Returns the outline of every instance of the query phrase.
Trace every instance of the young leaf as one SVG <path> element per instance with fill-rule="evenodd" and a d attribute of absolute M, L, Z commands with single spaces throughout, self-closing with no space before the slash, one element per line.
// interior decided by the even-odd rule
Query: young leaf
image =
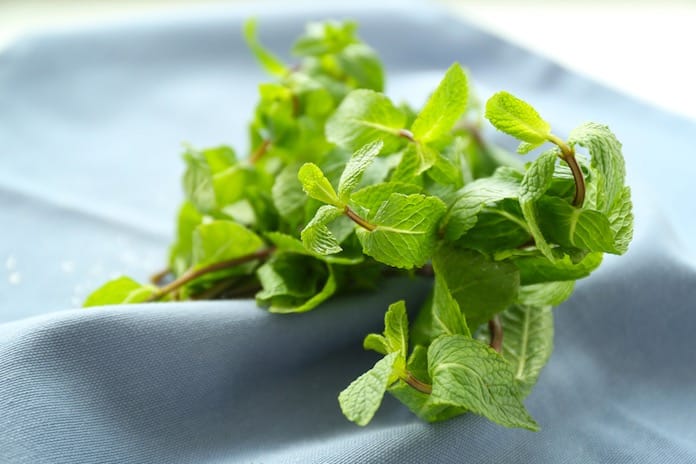
<path fill-rule="evenodd" d="M 303 190 L 311 197 L 324 203 L 338 207 L 343 206 L 332 185 L 318 166 L 313 163 L 305 163 L 300 169 L 298 173 L 298 178 L 302 185 Z"/>
<path fill-rule="evenodd" d="M 502 91 L 495 94 L 486 102 L 485 116 L 495 128 L 527 143 L 522 146 L 522 151 L 527 152 L 545 142 L 551 134 L 549 123 L 542 119 L 535 109 L 529 104 L 507 92 Z"/>
<path fill-rule="evenodd" d="M 352 21 L 339 22 L 337 21 L 325 21 L 321 22 L 312 22 L 307 25 L 305 34 L 299 38 L 294 45 L 292 50 L 293 54 L 300 56 L 319 56 L 327 54 L 334 54 L 340 52 L 349 45 L 357 42 L 355 35 L 357 24 Z"/>
<path fill-rule="evenodd" d="M 425 144 L 421 143 L 416 143 L 416 152 L 418 163 L 415 173 L 419 175 L 432 167 L 437 161 L 440 157 L 438 151 L 431 147 Z"/>
<path fill-rule="evenodd" d="M 457 302 L 470 328 L 475 328 L 491 319 L 494 315 L 512 304 L 517 294 L 519 286 L 519 273 L 516 266 L 508 261 L 494 261 L 475 251 L 445 246 L 441 246 L 434 255 L 433 262 L 435 273 L 443 277 L 452 296 Z"/>
<path fill-rule="evenodd" d="M 448 70 L 435 91 L 430 97 L 414 122 L 411 128 L 414 138 L 422 143 L 430 143 L 449 133 L 455 124 L 466 110 L 468 94 L 468 85 L 465 73 L 458 63 L 454 63 Z"/>
<path fill-rule="evenodd" d="M 83 307 L 87 307 L 107 305 L 128 304 L 138 303 L 147 301 L 153 295 L 156 290 L 155 286 L 147 285 L 142 285 L 128 277 L 122 276 L 106 283 L 89 295 L 83 304 Z"/>
<path fill-rule="evenodd" d="M 550 357 L 553 347 L 553 318 L 550 306 L 514 305 L 501 313 L 501 322 L 504 332 L 503 357 L 510 362 L 515 379 L 519 383 L 522 396 L 527 396 L 536 382 L 541 371 Z"/>
<path fill-rule="evenodd" d="M 384 144 L 383 151 L 389 153 L 396 151 L 406 140 L 399 136 L 399 132 L 406 125 L 406 115 L 391 102 L 385 95 L 366 89 L 358 89 L 348 94 L 325 125 L 327 139 L 331 142 L 354 151 L 376 140 L 382 140 Z"/>
<path fill-rule="evenodd" d="M 385 327 L 383 334 L 369 334 L 365 339 L 363 343 L 364 348 L 368 350 L 372 350 L 382 354 L 398 353 L 405 361 L 408 350 L 408 321 L 405 302 L 401 300 L 390 305 L 385 315 L 384 323 Z"/>
<path fill-rule="evenodd" d="M 457 406 L 471 411 L 507 427 L 520 427 L 537 432 L 539 427 L 526 410 L 521 400 L 522 396 L 509 364 L 496 352 L 484 343 L 462 335 L 441 336 L 431 344 L 428 353 L 429 372 L 433 382 L 431 400 L 435 403 Z"/>
<path fill-rule="evenodd" d="M 392 372 L 399 353 L 395 352 L 386 356 L 375 364 L 373 368 L 363 374 L 354 381 L 344 390 L 340 393 L 338 398 L 343 414 L 350 420 L 361 426 L 367 425 L 371 420 L 381 404 L 385 392 L 390 383 L 393 381 Z"/>
<path fill-rule="evenodd" d="M 536 246 L 549 260 L 555 260 L 552 250 L 538 224 L 537 209 L 536 203 L 550 187 L 552 180 L 558 153 L 557 149 L 552 149 L 542 154 L 530 165 L 525 173 L 520 186 L 520 204 L 523 214 L 533 238 Z"/>
<path fill-rule="evenodd" d="M 263 240 L 253 232 L 243 226 L 232 221 L 218 220 L 199 225 L 195 230 L 193 236 L 193 259 L 196 267 L 241 257 L 258 251 L 263 245 Z"/>
<path fill-rule="evenodd" d="M 283 63 L 276 57 L 262 46 L 258 40 L 257 35 L 257 24 L 255 19 L 248 19 L 244 25 L 244 36 L 247 44 L 259 62 L 269 74 L 279 77 L 283 77 L 289 73 L 289 71 Z"/>
<path fill-rule="evenodd" d="M 435 244 L 438 223 L 445 211 L 445 204 L 436 197 L 418 194 L 408 195 L 393 193 L 381 206 L 376 212 L 369 217 L 368 221 L 374 225 L 374 230 L 357 229 L 356 232 L 365 253 L 379 261 L 394 267 L 410 269 L 414 267 L 423 265 L 429 259 Z"/>
<path fill-rule="evenodd" d="M 347 202 L 351 193 L 357 186 L 366 170 L 377 156 L 382 148 L 383 142 L 378 140 L 362 147 L 354 153 L 348 162 L 340 178 L 338 186 L 338 194 L 342 202 Z"/>
<path fill-rule="evenodd" d="M 343 214 L 342 210 L 330 205 L 324 205 L 318 209 L 313 219 L 305 226 L 301 233 L 302 242 L 307 249 L 317 254 L 324 255 L 339 253 L 342 249 L 336 238 L 327 227 L 328 223 L 338 218 Z"/>

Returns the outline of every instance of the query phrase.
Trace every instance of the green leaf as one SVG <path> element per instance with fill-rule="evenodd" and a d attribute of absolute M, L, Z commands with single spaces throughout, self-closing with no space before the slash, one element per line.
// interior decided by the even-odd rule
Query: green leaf
<path fill-rule="evenodd" d="M 477 250 L 485 254 L 490 254 L 502 258 L 503 254 L 507 251 L 513 254 L 523 248 L 529 243 L 531 235 L 529 228 L 523 217 L 521 208 L 518 199 L 513 198 L 499 200 L 496 204 L 484 207 L 478 214 L 475 226 L 466 232 L 456 243 L 460 246 Z"/>
<path fill-rule="evenodd" d="M 298 173 L 298 178 L 302 185 L 303 189 L 310 197 L 333 206 L 341 207 L 342 205 L 333 187 L 320 168 L 313 163 L 305 163 L 300 169 Z"/>
<path fill-rule="evenodd" d="M 520 281 L 522 285 L 527 285 L 546 282 L 576 280 L 586 277 L 601 264 L 603 253 L 597 252 L 587 254 L 581 261 L 574 263 L 569 256 L 565 256 L 552 262 L 542 256 L 525 256 L 514 259 L 514 263 L 518 268 L 520 272 Z"/>
<path fill-rule="evenodd" d="M 611 228 L 614 234 L 614 248 L 618 254 L 622 254 L 626 252 L 633 236 L 633 222 L 634 218 L 632 210 L 631 192 L 629 187 L 624 187 L 614 203 L 614 207 L 610 213 L 609 218 Z"/>
<path fill-rule="evenodd" d="M 284 64 L 275 56 L 263 47 L 258 40 L 257 33 L 257 23 L 255 19 L 249 19 L 244 24 L 244 36 L 248 46 L 266 72 L 277 77 L 283 77 L 289 73 L 289 71 Z"/>
<path fill-rule="evenodd" d="M 550 260 L 555 260 L 552 250 L 545 237 L 538 223 L 538 215 L 536 203 L 550 187 L 552 182 L 558 153 L 557 149 L 552 149 L 541 154 L 528 168 L 525 173 L 520 186 L 520 203 L 521 209 L 537 248 Z"/>
<path fill-rule="evenodd" d="M 509 363 L 484 343 L 462 335 L 442 336 L 433 342 L 428 350 L 429 371 L 433 382 L 431 402 L 464 408 L 507 427 L 520 427 L 537 432 L 539 427 L 526 410 L 522 402 L 522 396 Z"/>
<path fill-rule="evenodd" d="M 333 255 L 322 255 L 307 249 L 302 242 L 302 241 L 292 236 L 278 232 L 268 232 L 264 234 L 268 240 L 276 247 L 279 252 L 300 254 L 307 256 L 311 256 L 327 263 L 346 265 L 355 265 L 364 261 L 364 257 L 362 254 L 350 255 L 345 254 Z"/>
<path fill-rule="evenodd" d="M 417 344 L 426 346 L 441 335 L 448 335 L 460 334 L 471 336 L 469 328 L 457 302 L 452 296 L 444 277 L 440 274 L 436 272 L 434 289 L 432 297 L 423 305 L 413 326 L 413 342 Z"/>
<path fill-rule="evenodd" d="M 621 149 L 621 144 L 607 126 L 594 123 L 586 123 L 571 131 L 567 142 L 572 146 L 576 144 L 587 148 L 591 156 L 591 165 L 597 184 L 597 209 L 602 212 L 608 213 L 614 208 L 616 201 L 621 198 L 625 180 L 625 164 Z"/>
<path fill-rule="evenodd" d="M 458 63 L 454 63 L 448 70 L 437 88 L 428 100 L 411 127 L 415 139 L 422 143 L 428 143 L 436 140 L 449 133 L 455 124 L 466 110 L 468 95 L 468 85 L 465 73 Z"/>
<path fill-rule="evenodd" d="M 476 225 L 479 214 L 484 207 L 493 205 L 503 199 L 510 198 L 515 198 L 519 197 L 520 185 L 518 181 L 508 178 L 489 177 L 478 179 L 464 186 L 457 194 L 457 198 L 450 208 L 444 219 L 445 229 L 445 237 L 451 241 L 456 240 Z"/>
<path fill-rule="evenodd" d="M 128 277 L 122 276 L 106 283 L 89 295 L 83 304 L 83 307 L 123 304 L 133 304 L 147 301 L 156 291 L 156 287 L 149 285 L 142 285 Z"/>
<path fill-rule="evenodd" d="M 399 353 L 404 362 L 408 352 L 408 319 L 406 310 L 405 301 L 401 300 L 390 305 L 385 315 L 384 323 L 385 327 L 384 331 L 381 335 L 372 333 L 366 336 L 362 346 L 367 350 L 372 350 L 385 355 L 392 353 Z"/>
<path fill-rule="evenodd" d="M 313 309 L 333 295 L 336 289 L 335 277 L 331 266 L 325 266 L 318 260 L 297 254 L 283 253 L 275 256 L 257 270 L 257 276 L 263 289 L 256 294 L 256 299 L 260 306 L 268 306 L 268 310 L 273 313 L 296 313 L 305 312 Z"/>
<path fill-rule="evenodd" d="M 501 313 L 501 322 L 504 332 L 503 357 L 510 362 L 516 380 L 519 384 L 523 396 L 527 396 L 537 381 L 539 374 L 550 358 L 553 348 L 553 316 L 550 306 L 514 305 Z"/>
<path fill-rule="evenodd" d="M 193 236 L 194 230 L 203 222 L 203 217 L 191 202 L 185 200 L 180 207 L 177 219 L 176 237 L 174 242 L 170 248 L 169 257 L 169 267 L 176 276 L 180 275 L 192 266 L 193 254 Z"/>
<path fill-rule="evenodd" d="M 485 117 L 499 130 L 508 134 L 528 144 L 522 146 L 522 151 L 528 151 L 544 143 L 551 134 L 549 123 L 542 119 L 535 109 L 529 104 L 507 92 L 502 91 L 493 95 L 486 103 Z"/>
<path fill-rule="evenodd" d="M 342 210 L 330 205 L 324 205 L 317 210 L 316 214 L 301 232 L 301 236 L 302 242 L 306 248 L 314 253 L 322 255 L 328 255 L 338 253 L 343 250 L 336 238 L 331 232 L 327 226 L 328 223 L 335 220 L 343 214 Z"/>
<path fill-rule="evenodd" d="M 344 415 L 350 420 L 361 426 L 367 425 L 371 420 L 381 404 L 385 392 L 390 383 L 392 383 L 392 372 L 397 358 L 399 354 L 395 352 L 386 356 L 375 364 L 373 368 L 363 374 L 354 381 L 344 390 L 340 393 L 338 398 L 341 409 Z"/>
<path fill-rule="evenodd" d="M 351 202 L 360 206 L 367 210 L 376 210 L 394 193 L 399 193 L 405 195 L 420 193 L 421 188 L 416 185 L 399 182 L 385 182 L 365 187 L 355 192 L 351 196 Z"/>
<path fill-rule="evenodd" d="M 305 34 L 299 38 L 294 45 L 292 50 L 293 54 L 300 56 L 318 56 L 328 54 L 334 54 L 344 50 L 347 46 L 356 42 L 355 32 L 357 28 L 357 24 L 352 21 L 339 22 L 337 21 L 325 21 L 323 22 L 312 22 L 307 25 Z"/>
<path fill-rule="evenodd" d="M 391 102 L 385 95 L 366 89 L 357 89 L 348 94 L 325 125 L 327 139 L 331 142 L 354 151 L 376 140 L 382 140 L 384 144 L 383 149 L 384 153 L 392 153 L 405 143 L 405 139 L 399 136 L 399 132 L 406 125 L 406 115 Z"/>
<path fill-rule="evenodd" d="M 503 310 L 514 302 L 518 291 L 520 279 L 517 267 L 509 261 L 494 261 L 475 251 L 447 246 L 441 246 L 434 255 L 433 262 L 435 273 L 443 277 L 453 297 L 457 302 L 470 328 L 475 328 L 491 319 L 497 313 Z"/>
<path fill-rule="evenodd" d="M 575 285 L 575 281 L 571 280 L 565 281 L 547 282 L 528 285 L 524 285 L 520 287 L 517 301 L 523 305 L 534 306 L 557 306 L 569 298 L 573 291 Z"/>
<path fill-rule="evenodd" d="M 368 89 L 381 92 L 384 86 L 384 73 L 381 62 L 377 54 L 369 47 L 364 44 L 357 43 L 346 46 L 336 57 L 339 65 L 344 72 L 355 80 L 356 87 Z"/>
<path fill-rule="evenodd" d="M 258 251 L 263 245 L 263 240 L 253 232 L 243 226 L 232 221 L 216 220 L 198 226 L 195 230 L 193 236 L 193 260 L 195 265 L 200 267 L 210 264 L 242 257 Z"/>
<path fill-rule="evenodd" d="M 445 205 L 439 198 L 419 194 L 405 195 L 394 192 L 379 208 L 376 212 L 368 217 L 368 221 L 375 226 L 374 230 L 357 229 L 356 233 L 363 247 L 364 253 L 385 264 L 395 267 L 408 269 L 418 266 L 422 266 L 431 256 L 437 237 L 437 226 L 445 211 Z"/>
<path fill-rule="evenodd" d="M 614 246 L 614 235 L 608 218 L 598 211 L 575 207 L 558 197 L 544 197 L 538 203 L 537 216 L 540 227 L 547 238 L 556 243 L 565 247 L 593 251 L 600 251 L 612 253 L 617 252 Z"/>
<path fill-rule="evenodd" d="M 383 142 L 379 140 L 370 143 L 362 147 L 353 154 L 347 164 L 340 178 L 338 186 L 338 194 L 342 202 L 347 202 L 352 192 L 358 185 L 365 171 L 378 155 L 383 146 Z"/>
<path fill-rule="evenodd" d="M 440 157 L 438 151 L 431 147 L 425 144 L 421 143 L 416 143 L 416 152 L 418 163 L 415 173 L 419 175 L 432 167 L 437 162 Z"/>
<path fill-rule="evenodd" d="M 304 209 L 307 199 L 300 182 L 298 178 L 298 173 L 300 166 L 296 163 L 292 163 L 284 167 L 276 177 L 275 181 L 272 188 L 272 199 L 276 209 L 280 215 L 293 226 L 295 226 L 302 222 L 304 215 Z"/>

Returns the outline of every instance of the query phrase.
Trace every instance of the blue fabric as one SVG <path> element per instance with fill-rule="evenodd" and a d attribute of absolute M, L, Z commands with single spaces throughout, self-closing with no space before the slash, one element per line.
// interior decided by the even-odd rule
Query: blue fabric
<path fill-rule="evenodd" d="M 413 462 L 668 463 L 696 462 L 696 304 L 696 269 L 689 240 L 696 232 L 696 217 L 688 186 L 696 167 L 688 138 L 696 133 L 694 123 L 631 100 L 427 6 L 388 5 L 368 8 L 333 6 L 324 10 L 282 7 L 202 10 L 191 15 L 50 34 L 20 41 L 0 55 L 0 383 L 0 462 L 5 463 L 397 463 Z M 534 103 L 561 135 L 587 119 L 608 123 L 624 143 L 630 185 L 634 185 L 637 225 L 634 244 L 625 258 L 609 257 L 597 273 L 580 283 L 572 298 L 556 310 L 556 349 L 526 405 L 543 429 L 538 433 L 504 429 L 472 414 L 434 425 L 421 423 L 389 397 L 371 425 L 362 429 L 341 418 L 336 394 L 376 359 L 360 347 L 363 334 L 380 327 L 384 309 L 393 299 L 406 297 L 414 308 L 427 292 L 427 282 L 393 281 L 381 293 L 337 300 L 307 315 L 271 316 L 248 302 L 203 302 L 73 310 L 88 291 L 116 272 L 143 278 L 164 262 L 179 194 L 180 141 L 200 146 L 231 142 L 241 150 L 258 80 L 264 79 L 240 39 L 241 21 L 252 12 L 259 15 L 263 40 L 274 50 L 285 50 L 307 20 L 348 15 L 360 22 L 362 36 L 378 49 L 387 63 L 390 95 L 420 104 L 452 60 L 468 66 L 482 95 L 504 88 Z"/>

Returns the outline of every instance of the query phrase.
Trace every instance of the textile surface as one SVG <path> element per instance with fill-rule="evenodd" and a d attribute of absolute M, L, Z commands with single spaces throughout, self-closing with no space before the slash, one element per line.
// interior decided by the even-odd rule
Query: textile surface
<path fill-rule="evenodd" d="M 368 7 L 256 7 L 204 9 L 183 17 L 173 15 L 74 31 L 59 31 L 19 41 L 0 55 L 0 396 L 0 463 L 449 463 L 696 463 L 696 269 L 691 238 L 696 236 L 696 212 L 689 189 L 696 167 L 689 138 L 696 134 L 696 124 L 636 102 L 422 4 L 406 8 L 389 4 Z M 471 414 L 433 425 L 420 422 L 392 398 L 387 398 L 372 424 L 362 429 L 342 418 L 336 399 L 338 392 L 377 359 L 360 348 L 364 334 L 380 328 L 387 304 L 404 297 L 414 309 L 427 294 L 428 282 L 391 281 L 378 293 L 337 299 L 305 315 L 275 316 L 258 309 L 253 302 L 202 302 L 77 309 L 86 293 L 117 272 L 143 279 L 164 263 L 180 193 L 181 141 L 200 147 L 230 142 L 243 154 L 247 122 L 256 99 L 256 84 L 265 79 L 241 40 L 241 23 L 251 13 L 258 15 L 262 41 L 282 53 L 308 20 L 347 16 L 359 20 L 361 35 L 385 58 L 390 96 L 421 104 L 453 60 L 469 68 L 482 97 L 503 88 L 533 103 L 561 136 L 586 119 L 608 124 L 622 140 L 636 207 L 635 241 L 626 257 L 608 257 L 598 272 L 580 282 L 570 300 L 555 310 L 555 352 L 525 404 L 543 429 L 539 433 L 506 429 Z"/>

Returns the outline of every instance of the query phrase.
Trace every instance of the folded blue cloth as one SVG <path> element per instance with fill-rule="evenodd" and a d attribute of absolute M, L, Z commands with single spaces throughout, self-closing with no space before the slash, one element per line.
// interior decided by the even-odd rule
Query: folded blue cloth
<path fill-rule="evenodd" d="M 238 33 L 250 9 L 204 9 L 194 14 L 48 35 L 20 41 L 0 55 L 0 389 L 0 463 L 384 463 L 477 462 L 566 463 L 696 463 L 696 273 L 691 246 L 684 242 L 696 233 L 696 217 L 688 186 L 696 167 L 688 137 L 696 133 L 694 123 L 638 103 L 428 7 L 390 5 L 367 8 L 333 7 L 308 10 L 274 6 L 258 11 L 262 38 L 274 50 L 283 51 L 307 20 L 350 16 L 361 23 L 361 35 L 379 51 L 388 65 L 390 94 L 420 104 L 454 59 L 469 67 L 482 93 L 505 88 L 533 103 L 561 134 L 588 119 L 609 124 L 623 142 L 630 184 L 634 186 L 637 226 L 634 244 L 625 258 L 608 258 L 598 272 L 579 284 L 573 298 L 556 310 L 556 350 L 526 405 L 543 429 L 538 433 L 506 429 L 470 414 L 439 424 L 424 424 L 389 397 L 370 426 L 361 429 L 341 417 L 336 394 L 377 359 L 360 348 L 363 335 L 379 328 L 387 304 L 403 296 L 416 308 L 430 284 L 393 280 L 379 293 L 339 299 L 305 315 L 276 316 L 256 308 L 253 302 L 199 302 L 65 310 L 79 305 L 85 294 L 117 271 L 143 278 L 164 262 L 175 210 L 179 200 L 180 141 L 202 146 L 243 141 L 260 74 Z"/>

